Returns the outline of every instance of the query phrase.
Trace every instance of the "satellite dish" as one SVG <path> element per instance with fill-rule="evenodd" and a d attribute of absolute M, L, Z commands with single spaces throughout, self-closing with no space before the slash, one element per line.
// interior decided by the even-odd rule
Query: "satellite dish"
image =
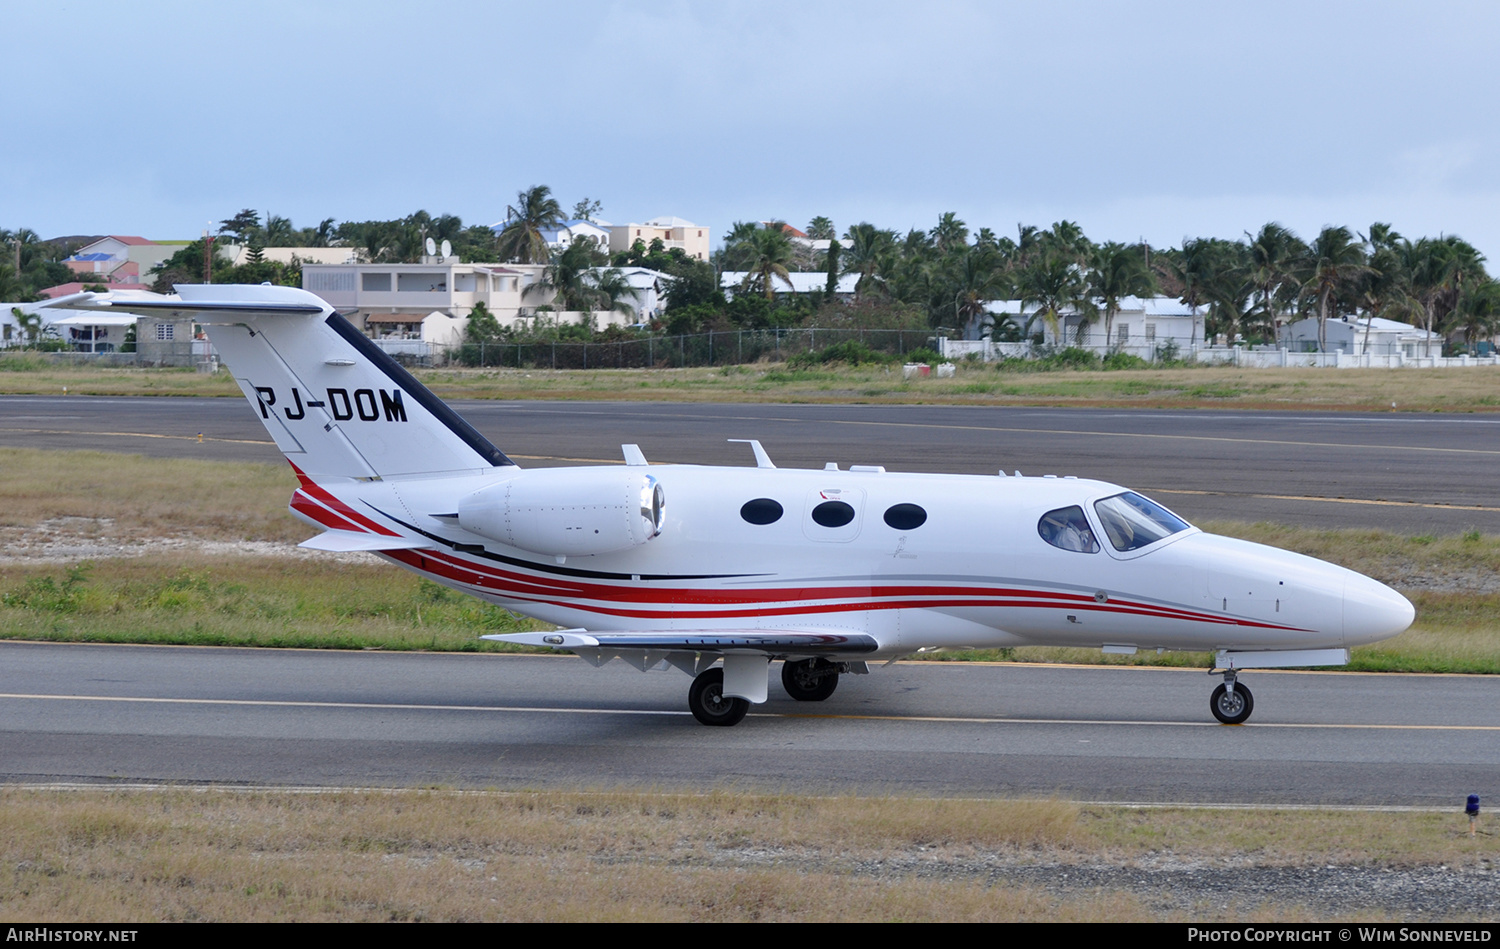
<path fill-rule="evenodd" d="M 437 252 L 436 242 L 431 238 L 427 238 L 425 244 L 426 251 L 428 256 L 435 256 Z"/>
<path fill-rule="evenodd" d="M 444 258 L 451 256 L 452 249 L 450 241 L 446 240 L 442 240 L 441 249 L 441 256 Z"/>

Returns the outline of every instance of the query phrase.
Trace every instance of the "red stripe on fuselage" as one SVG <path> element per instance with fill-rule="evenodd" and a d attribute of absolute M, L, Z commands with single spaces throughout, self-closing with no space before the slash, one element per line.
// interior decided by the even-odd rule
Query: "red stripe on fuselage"
<path fill-rule="evenodd" d="M 360 533 L 369 533 L 364 528 L 336 514 L 309 498 L 300 489 L 295 492 L 289 505 L 294 510 L 304 514 L 327 528 Z"/>
<path fill-rule="evenodd" d="M 387 536 L 401 536 L 398 532 L 384 526 L 355 510 L 333 495 L 310 478 L 293 463 L 289 461 L 301 484 L 301 490 L 311 497 L 335 511 L 347 519 L 362 525 L 364 529 Z"/>
<path fill-rule="evenodd" d="M 504 587 L 513 585 L 516 592 L 542 596 L 605 601 L 611 603 L 682 604 L 709 605 L 772 604 L 780 602 L 879 597 L 1010 597 L 1049 601 L 1038 605 L 1097 610 L 1093 595 L 1025 589 L 940 585 L 867 585 L 827 587 L 785 587 L 729 590 L 708 590 L 657 587 L 643 588 L 535 577 L 461 559 L 445 553 L 433 552 L 425 556 L 500 582 Z M 1127 600 L 1111 600 L 1109 611 L 1145 611 L 1160 617 L 1223 622 L 1219 614 Z"/>
<path fill-rule="evenodd" d="M 960 607 L 1054 609 L 1155 617 L 1161 619 L 1290 630 L 1298 628 L 1184 609 L 1119 600 L 1096 603 L 1091 596 L 1045 591 L 942 586 L 851 586 L 832 588 L 790 588 L 726 591 L 657 588 L 652 590 L 596 584 L 538 580 L 434 551 L 390 551 L 383 554 L 409 568 L 470 586 L 477 591 L 522 602 L 551 604 L 601 615 L 655 619 L 709 619 L 897 609 L 928 609 Z M 615 603 L 654 604 L 658 609 L 622 606 Z M 756 604 L 752 607 L 708 609 L 700 607 L 717 604 L 727 607 Z M 814 602 L 836 599 L 853 600 L 845 603 Z"/>

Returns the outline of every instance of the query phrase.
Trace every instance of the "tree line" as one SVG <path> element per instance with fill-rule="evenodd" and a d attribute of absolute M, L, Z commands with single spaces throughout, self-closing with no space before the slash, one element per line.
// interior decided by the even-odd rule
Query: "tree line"
<path fill-rule="evenodd" d="M 567 216 L 547 185 L 520 191 L 500 227 L 465 225 L 457 215 L 420 211 L 389 221 L 323 221 L 300 229 L 287 218 L 246 209 L 221 222 L 217 237 L 249 246 L 245 262 L 236 267 L 220 256 L 213 266 L 213 282 L 301 284 L 300 265 L 265 260 L 259 249 L 270 246 L 313 247 L 348 246 L 369 262 L 419 262 L 427 240 L 448 241 L 460 261 L 544 264 L 541 286 L 555 293 L 555 310 L 628 310 L 634 301 L 619 268 L 642 266 L 671 276 L 657 329 L 672 333 L 817 325 L 869 325 L 893 329 L 922 327 L 953 335 L 974 327 L 998 340 L 1037 338 L 1045 324 L 1057 332 L 1065 314 L 1080 317 L 1080 331 L 1101 324 L 1107 339 L 1125 297 L 1163 295 L 1206 308 L 1206 335 L 1254 343 L 1274 343 L 1279 328 L 1294 319 L 1317 318 L 1320 343 L 1326 342 L 1326 321 L 1361 314 L 1411 323 L 1469 345 L 1493 335 L 1500 326 L 1500 292 L 1477 249 L 1456 235 L 1408 238 L 1379 221 L 1360 234 L 1344 226 L 1327 226 L 1308 241 L 1274 221 L 1239 239 L 1187 237 L 1178 248 L 1090 240 L 1076 222 L 1060 221 L 1047 228 L 1019 224 L 1013 237 L 982 227 L 974 231 L 953 212 L 941 214 L 932 229 L 891 230 L 863 221 L 838 234 L 831 219 L 819 216 L 808 222 L 805 241 L 783 222 L 736 222 L 708 262 L 691 259 L 679 249 L 641 241 L 612 257 L 587 240 L 552 249 L 543 235 L 571 219 L 593 219 L 603 207 L 585 196 Z M 26 302 L 40 290 L 75 278 L 60 259 L 77 248 L 41 241 L 33 230 L 0 231 L 0 298 Z M 155 271 L 157 290 L 205 278 L 202 240 L 187 245 Z M 788 294 L 790 272 L 827 273 L 821 292 Z M 1021 301 L 1021 316 L 991 318 L 985 306 L 996 299 Z M 730 293 L 721 292 L 719 276 L 727 270 L 749 275 Z M 840 300 L 835 287 L 846 276 L 855 276 L 854 301 Z"/>
<path fill-rule="evenodd" d="M 735 224 L 715 258 L 719 269 L 748 272 L 741 289 L 774 299 L 792 269 L 819 269 L 827 272 L 826 293 L 831 297 L 838 277 L 857 275 L 856 298 L 904 304 L 922 310 L 930 327 L 952 332 L 990 320 L 985 304 L 997 300 L 1021 301 L 1021 316 L 1001 316 L 984 331 L 994 338 L 1020 340 L 1035 336 L 1044 322 L 1056 331 L 1064 313 L 1080 316 L 1080 331 L 1101 323 L 1108 338 L 1124 297 L 1163 295 L 1206 308 L 1206 334 L 1257 343 L 1275 342 L 1278 328 L 1293 320 L 1317 318 L 1320 343 L 1326 343 L 1326 321 L 1358 314 L 1394 319 L 1472 343 L 1494 333 L 1500 320 L 1500 289 L 1485 271 L 1483 255 L 1456 235 L 1407 239 L 1387 223 L 1376 223 L 1360 235 L 1343 226 L 1327 226 L 1308 242 L 1275 221 L 1240 239 L 1187 238 L 1180 247 L 1154 248 L 1145 243 L 1092 242 L 1075 222 L 1061 221 L 1045 229 L 1020 224 L 1014 238 L 982 228 L 973 233 L 954 213 L 945 213 L 930 230 L 912 229 L 904 235 L 863 222 L 852 226 L 836 241 L 828 218 L 814 218 L 806 233 L 831 241 L 827 250 L 812 254 L 810 242 L 797 241 L 783 222 Z"/>

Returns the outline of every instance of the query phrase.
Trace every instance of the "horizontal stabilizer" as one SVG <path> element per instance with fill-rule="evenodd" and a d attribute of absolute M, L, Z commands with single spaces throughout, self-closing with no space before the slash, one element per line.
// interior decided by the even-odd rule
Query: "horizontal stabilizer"
<path fill-rule="evenodd" d="M 200 323 L 238 323 L 256 316 L 319 315 L 331 312 L 331 308 L 301 291 L 286 293 L 284 288 L 231 285 L 180 286 L 178 296 L 134 297 L 108 297 L 100 294 L 84 293 L 61 298 L 48 305 L 56 308 L 100 312 L 130 313 L 140 315 L 191 318 Z"/>
<path fill-rule="evenodd" d="M 717 654 L 740 653 L 814 655 L 860 655 L 876 651 L 880 645 L 875 638 L 864 633 L 794 630 L 677 630 L 668 632 L 646 631 L 592 631 L 573 629 L 542 633 L 491 634 L 480 638 L 533 646 L 546 646 L 558 649 L 605 649 L 695 652 Z"/>
<path fill-rule="evenodd" d="M 329 530 L 299 544 L 301 548 L 336 552 L 377 551 L 431 548 L 435 545 L 425 538 L 414 538 L 339 530 Z"/>

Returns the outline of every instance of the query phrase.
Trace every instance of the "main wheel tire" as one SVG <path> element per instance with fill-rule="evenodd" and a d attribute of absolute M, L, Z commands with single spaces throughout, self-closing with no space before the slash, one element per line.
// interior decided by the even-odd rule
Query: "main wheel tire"
<path fill-rule="evenodd" d="M 725 697 L 723 693 L 723 669 L 713 668 L 702 673 L 695 678 L 689 692 L 689 707 L 694 717 L 703 725 L 728 727 L 738 724 L 748 713 L 750 703 L 743 698 Z"/>
<path fill-rule="evenodd" d="M 1252 693 L 1241 683 L 1236 683 L 1234 691 L 1230 692 L 1226 684 L 1221 684 L 1213 691 L 1210 701 L 1211 710 L 1215 718 L 1224 724 L 1233 725 L 1241 724 L 1249 718 L 1253 710 L 1254 705 Z"/>
<path fill-rule="evenodd" d="M 833 694 L 838 685 L 839 673 L 828 660 L 818 658 L 799 661 L 787 661 L 783 663 L 781 677 L 783 687 L 792 698 L 799 701 L 824 701 Z"/>

